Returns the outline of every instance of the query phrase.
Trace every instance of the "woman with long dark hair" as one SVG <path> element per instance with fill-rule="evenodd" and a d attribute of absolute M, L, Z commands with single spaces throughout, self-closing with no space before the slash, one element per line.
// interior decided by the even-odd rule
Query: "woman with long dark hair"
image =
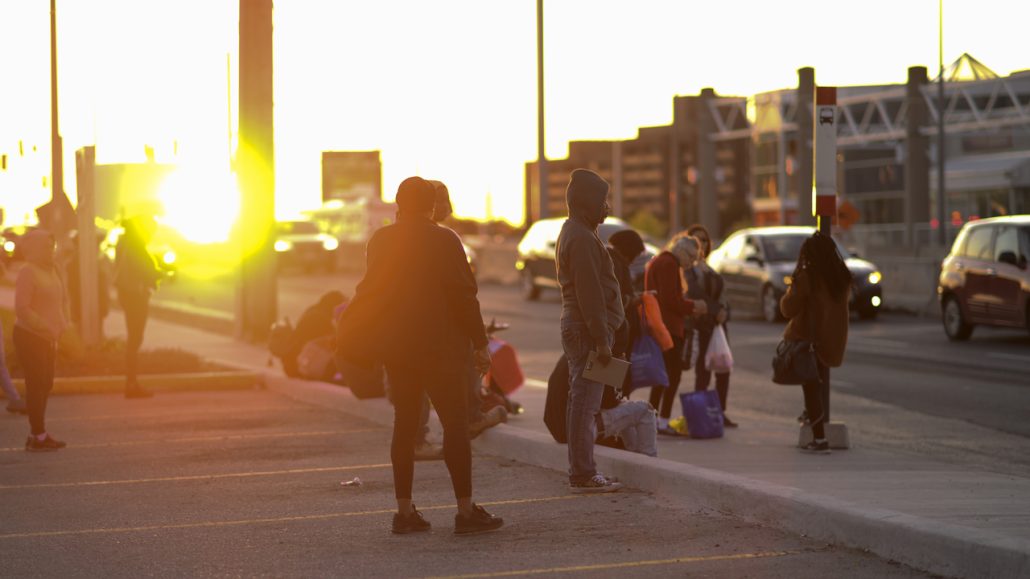
<path fill-rule="evenodd" d="M 784 332 L 784 340 L 812 341 L 815 347 L 819 381 L 802 384 L 807 420 L 812 428 L 814 439 L 800 449 L 806 453 L 830 453 L 824 427 L 829 418 L 829 368 L 842 365 L 847 340 L 849 317 L 849 300 L 852 283 L 852 277 L 832 238 L 817 232 L 802 244 L 797 264 L 787 291 L 780 303 L 781 312 L 789 321 Z"/>

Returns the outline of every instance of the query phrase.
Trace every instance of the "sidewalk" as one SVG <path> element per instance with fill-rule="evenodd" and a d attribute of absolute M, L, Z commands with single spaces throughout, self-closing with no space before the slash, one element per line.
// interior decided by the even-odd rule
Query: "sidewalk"
<path fill-rule="evenodd" d="M 604 448 L 597 449 L 598 468 L 634 487 L 655 493 L 662 499 L 695 508 L 732 514 L 811 537 L 874 552 L 884 558 L 943 575 L 966 577 L 1030 577 L 1030 479 L 1019 476 L 996 474 L 973 467 L 932 461 L 914 454 L 866 450 L 853 438 L 855 448 L 825 456 L 802 455 L 792 446 L 798 427 L 779 408 L 768 414 L 732 414 L 743 426 L 718 440 L 661 439 L 658 459 Z M 383 399 L 359 401 L 346 389 L 327 384 L 292 380 L 283 376 L 277 365 L 269 368 L 266 348 L 244 343 L 222 335 L 154 319 L 150 320 L 144 347 L 179 347 L 194 351 L 213 361 L 250 370 L 267 372 L 267 386 L 292 397 L 358 415 L 386 426 L 392 424 L 392 410 Z M 563 471 L 566 467 L 566 449 L 549 438 L 541 419 L 545 391 L 540 380 L 532 380 L 516 396 L 527 412 L 477 438 L 473 446 L 477 451 Z M 734 390 L 766 389 L 772 410 L 788 392 L 763 382 L 762 376 L 734 374 Z M 124 333 L 120 311 L 108 316 L 105 327 L 108 336 Z M 13 291 L 0 287 L 0 308 L 13 306 Z"/>

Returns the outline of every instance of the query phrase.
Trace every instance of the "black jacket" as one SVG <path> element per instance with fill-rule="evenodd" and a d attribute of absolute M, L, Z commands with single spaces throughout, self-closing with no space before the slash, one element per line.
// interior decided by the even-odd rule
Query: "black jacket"
<path fill-rule="evenodd" d="M 487 342 L 477 297 L 478 288 L 459 239 L 454 233 L 421 216 L 407 216 L 402 214 L 397 223 L 378 230 L 369 241 L 366 251 L 367 272 L 357 287 L 354 298 L 340 319 L 337 334 L 338 356 L 361 367 L 369 367 L 377 362 L 428 370 L 464 367 L 470 346 L 483 347 Z"/>
<path fill-rule="evenodd" d="M 709 332 L 714 330 L 716 323 L 715 319 L 720 309 L 728 309 L 722 298 L 724 287 L 724 281 L 722 276 L 709 267 L 706 266 L 703 278 L 699 279 L 694 267 L 684 271 L 684 279 L 687 284 L 686 294 L 689 299 L 705 301 L 708 309 L 708 313 L 687 318 L 687 326 L 702 332 Z"/>

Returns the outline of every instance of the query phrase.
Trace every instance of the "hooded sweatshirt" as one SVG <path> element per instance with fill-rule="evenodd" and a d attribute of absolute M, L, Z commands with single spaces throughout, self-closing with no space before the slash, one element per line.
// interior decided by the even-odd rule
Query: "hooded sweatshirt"
<path fill-rule="evenodd" d="M 562 295 L 562 323 L 585 323 L 595 346 L 611 347 L 615 331 L 623 324 L 625 318 L 620 289 L 609 254 L 597 234 L 596 228 L 605 218 L 604 204 L 609 190 L 609 184 L 596 173 L 578 168 L 572 174 L 566 193 L 569 217 L 564 223 L 556 244 L 557 277 Z"/>

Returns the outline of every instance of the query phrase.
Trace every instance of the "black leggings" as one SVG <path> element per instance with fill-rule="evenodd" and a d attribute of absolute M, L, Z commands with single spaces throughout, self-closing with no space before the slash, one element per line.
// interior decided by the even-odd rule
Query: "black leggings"
<path fill-rule="evenodd" d="M 26 400 L 31 432 L 35 436 L 45 433 L 45 416 L 48 398 L 53 386 L 56 356 L 56 343 L 16 326 L 13 331 L 12 338 L 25 378 Z"/>
<path fill-rule="evenodd" d="M 427 393 L 439 416 L 443 429 L 444 460 L 450 474 L 455 495 L 459 499 L 471 497 L 472 490 L 471 475 L 471 449 L 469 440 L 467 407 L 468 401 L 467 373 L 465 367 L 454 371 L 431 371 L 387 364 L 386 369 L 394 404 L 395 416 L 391 453 L 396 499 L 411 499 L 414 473 L 414 452 L 423 401 L 423 392 Z"/>
<path fill-rule="evenodd" d="M 697 346 L 698 350 L 697 360 L 695 366 L 695 391 L 700 391 L 707 390 L 711 382 L 712 371 L 707 368 L 705 358 L 710 344 L 714 329 L 708 330 L 700 330 L 697 332 L 698 342 Z M 727 410 L 729 379 L 730 373 L 715 373 L 715 379 L 716 383 L 715 385 L 723 413 Z"/>
<path fill-rule="evenodd" d="M 652 406 L 659 409 L 659 416 L 666 419 L 670 418 L 680 383 L 682 371 L 682 353 L 684 345 L 684 336 L 673 336 L 673 347 L 663 353 L 663 357 L 667 374 L 668 374 L 669 384 L 667 388 L 657 387 L 652 387 L 650 395 L 650 402 Z"/>
<path fill-rule="evenodd" d="M 126 352 L 126 383 L 128 387 L 136 386 L 138 373 L 138 353 L 143 342 L 144 332 L 149 313 L 150 293 L 145 291 L 138 291 L 118 290 L 118 296 L 119 302 L 124 313 L 127 329 Z"/>
<path fill-rule="evenodd" d="M 805 410 L 812 427 L 814 439 L 825 439 L 825 423 L 829 422 L 829 396 L 830 374 L 829 368 L 817 359 L 817 366 L 820 379 L 819 383 L 811 382 L 802 385 L 804 397 Z"/>

